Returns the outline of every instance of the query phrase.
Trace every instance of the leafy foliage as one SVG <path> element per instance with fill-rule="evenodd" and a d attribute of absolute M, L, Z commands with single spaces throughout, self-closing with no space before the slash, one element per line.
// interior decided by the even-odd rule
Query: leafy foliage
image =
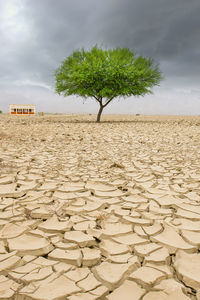
<path fill-rule="evenodd" d="M 145 58 L 141 56 L 137 56 L 127 48 L 118 48 L 106 50 L 101 49 L 96 46 L 89 51 L 82 49 L 74 52 L 64 60 L 60 67 L 55 71 L 56 87 L 56 92 L 65 96 L 76 95 L 86 98 L 91 97 L 95 98 L 103 109 L 113 99 L 117 97 L 142 96 L 151 93 L 150 88 L 158 84 L 162 78 L 158 65 L 155 64 L 151 58 Z"/>

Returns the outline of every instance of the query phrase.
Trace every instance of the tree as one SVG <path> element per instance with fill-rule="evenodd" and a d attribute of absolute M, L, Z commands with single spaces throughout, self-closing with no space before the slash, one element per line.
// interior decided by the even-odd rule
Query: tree
<path fill-rule="evenodd" d="M 160 83 L 162 76 L 158 65 L 154 63 L 153 59 L 140 56 L 138 56 L 127 48 L 118 48 L 106 50 L 94 46 L 90 51 L 86 51 L 83 49 L 75 51 L 63 61 L 60 67 L 55 72 L 55 77 L 56 85 L 55 89 L 57 93 L 65 96 L 74 95 L 80 96 L 84 98 L 92 97 L 99 103 L 99 109 L 97 117 L 97 122 L 100 122 L 101 115 L 103 110 L 113 99 L 118 97 L 141 96 L 152 93 L 150 88 Z"/>

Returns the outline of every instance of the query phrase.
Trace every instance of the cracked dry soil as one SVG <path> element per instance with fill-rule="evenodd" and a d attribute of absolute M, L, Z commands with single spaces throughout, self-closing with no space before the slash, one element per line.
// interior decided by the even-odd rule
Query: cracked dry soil
<path fill-rule="evenodd" d="M 49 116 L 27 118 L 2 115 L 0 119 L 0 299 L 34 300 L 122 300 L 155 300 L 200 299 L 200 121 L 200 117 L 118 116 L 103 116 L 103 122 L 99 124 L 94 122 L 96 116 Z"/>

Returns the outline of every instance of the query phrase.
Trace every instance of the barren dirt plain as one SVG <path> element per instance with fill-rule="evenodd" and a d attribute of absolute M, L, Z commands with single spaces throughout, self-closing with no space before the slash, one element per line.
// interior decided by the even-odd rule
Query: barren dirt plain
<path fill-rule="evenodd" d="M 43 300 L 159 300 L 200 299 L 200 117 L 139 116 L 107 115 L 102 117 L 102 123 L 96 124 L 94 115 L 50 115 L 30 117 L 21 117 L 0 115 L 0 299 L 28 300 L 32 299 Z"/>

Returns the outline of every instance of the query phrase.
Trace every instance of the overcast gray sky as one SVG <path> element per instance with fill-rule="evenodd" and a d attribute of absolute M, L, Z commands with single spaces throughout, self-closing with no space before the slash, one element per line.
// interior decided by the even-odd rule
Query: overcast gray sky
<path fill-rule="evenodd" d="M 75 50 L 83 47 L 88 49 L 97 44 L 106 48 L 115 47 L 128 47 L 140 54 L 153 57 L 155 61 L 160 63 L 160 68 L 165 78 L 159 87 L 153 88 L 154 94 L 140 98 L 131 97 L 124 100 L 116 100 L 105 109 L 105 113 L 184 114 L 200 114 L 200 0 L 0 0 L 0 110 L 7 111 L 9 103 L 19 103 L 36 104 L 38 111 L 70 113 L 97 113 L 97 103 L 89 99 L 83 104 L 82 98 L 74 97 L 65 98 L 54 93 L 54 72 L 63 60 Z"/>

